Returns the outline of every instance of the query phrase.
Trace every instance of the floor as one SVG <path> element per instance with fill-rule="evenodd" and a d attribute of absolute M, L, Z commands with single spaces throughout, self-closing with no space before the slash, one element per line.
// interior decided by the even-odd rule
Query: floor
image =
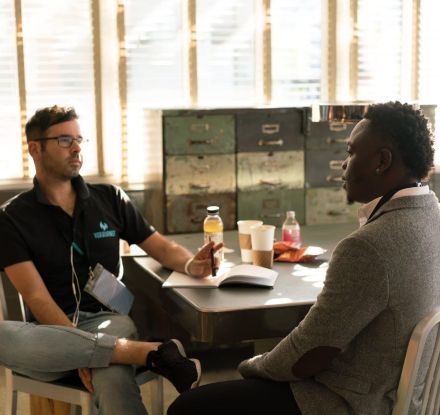
<path fill-rule="evenodd" d="M 236 369 L 238 362 L 252 354 L 252 350 L 249 346 L 236 348 L 218 349 L 201 352 L 197 352 L 196 355 L 202 362 L 203 370 L 201 384 L 206 384 L 218 381 L 236 379 L 241 378 Z M 18 415 L 29 415 L 29 400 L 28 395 L 20 393 L 18 401 Z M 178 394 L 170 383 L 165 380 L 165 409 L 176 398 Z M 4 398 L 4 370 L 0 367 L 0 415 L 4 415 L 4 410 L 3 406 Z M 149 389 L 148 384 L 141 386 L 142 396 L 148 411 L 149 407 Z"/>

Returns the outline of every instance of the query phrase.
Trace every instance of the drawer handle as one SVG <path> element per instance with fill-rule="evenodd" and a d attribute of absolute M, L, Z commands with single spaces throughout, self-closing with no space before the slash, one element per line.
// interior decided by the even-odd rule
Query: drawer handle
<path fill-rule="evenodd" d="M 199 224 L 203 223 L 203 222 L 205 218 L 200 216 L 199 217 L 191 218 L 190 221 L 195 224 Z"/>
<path fill-rule="evenodd" d="M 198 140 L 190 139 L 189 142 L 190 145 L 208 145 L 213 144 L 213 140 Z"/>
<path fill-rule="evenodd" d="M 198 190 L 205 190 L 210 188 L 210 185 L 204 184 L 202 184 L 190 183 L 190 188 Z"/>
<path fill-rule="evenodd" d="M 280 125 L 278 124 L 263 124 L 261 128 L 263 134 L 270 134 L 268 135 L 279 133 L 280 129 Z"/>
<path fill-rule="evenodd" d="M 327 212 L 327 215 L 329 216 L 338 217 L 336 216 L 341 216 L 343 213 L 344 212 L 331 210 Z"/>
<path fill-rule="evenodd" d="M 271 213 L 273 214 L 268 213 L 266 214 L 262 214 L 259 216 L 263 219 L 268 218 L 279 218 L 281 217 L 281 213 Z"/>
<path fill-rule="evenodd" d="M 211 166 L 209 164 L 203 165 L 191 164 L 191 168 L 192 166 L 193 170 L 198 171 L 202 173 L 206 170 L 210 170 Z"/>
<path fill-rule="evenodd" d="M 267 140 L 261 139 L 258 141 L 258 145 L 261 146 L 281 146 L 284 144 L 284 140 L 283 139 L 273 140 Z"/>
<path fill-rule="evenodd" d="M 280 180 L 276 181 L 265 180 L 261 179 L 260 182 L 260 184 L 265 185 L 276 187 L 278 187 L 282 185 L 282 182 Z"/>
<path fill-rule="evenodd" d="M 330 131 L 337 132 L 345 131 L 347 129 L 347 125 L 346 123 L 338 122 L 331 122 L 330 121 L 329 126 Z"/>
<path fill-rule="evenodd" d="M 326 139 L 326 143 L 329 144 L 347 144 L 349 141 L 349 137 L 345 138 L 335 138 L 329 137 Z"/>
<path fill-rule="evenodd" d="M 210 127 L 210 124 L 206 123 L 195 123 L 190 125 L 190 130 L 194 132 L 200 132 L 209 131 Z"/>
<path fill-rule="evenodd" d="M 329 161 L 329 168 L 332 170 L 341 170 L 343 165 L 345 161 L 343 160 L 333 160 Z"/>
<path fill-rule="evenodd" d="M 326 181 L 329 182 L 335 182 L 339 183 L 343 181 L 342 178 L 342 176 L 333 176 L 330 175 L 326 176 Z"/>

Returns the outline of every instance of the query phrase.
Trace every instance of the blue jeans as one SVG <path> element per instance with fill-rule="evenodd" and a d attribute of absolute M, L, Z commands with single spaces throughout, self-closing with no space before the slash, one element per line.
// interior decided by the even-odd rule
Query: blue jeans
<path fill-rule="evenodd" d="M 77 329 L 60 326 L 50 326 L 19 322 L 8 321 L 0 322 L 0 365 L 7 367 L 18 373 L 37 379 L 48 381 L 59 379 L 67 375 L 73 370 L 83 367 L 88 367 L 92 369 L 92 380 L 95 391 L 95 401 L 100 415 L 146 415 L 147 413 L 142 401 L 139 388 L 136 384 L 133 365 L 110 365 L 112 352 L 117 338 L 137 339 L 137 330 L 130 317 L 109 312 L 103 312 L 93 313 L 81 312 Z"/>

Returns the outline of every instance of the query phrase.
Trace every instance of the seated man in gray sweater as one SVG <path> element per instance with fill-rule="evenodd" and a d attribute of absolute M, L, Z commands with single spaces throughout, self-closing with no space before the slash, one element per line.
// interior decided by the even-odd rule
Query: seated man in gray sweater
<path fill-rule="evenodd" d="M 427 120 L 421 112 L 408 105 L 396 102 L 370 106 L 364 118 L 356 125 L 349 140 L 343 178 L 348 201 L 364 203 L 359 213 L 361 227 L 339 243 L 332 256 L 322 292 L 302 322 L 270 351 L 242 362 L 238 368 L 244 379 L 207 385 L 182 394 L 170 407 L 167 415 L 228 414 L 345 415 L 390 415 L 396 399 L 396 392 L 409 338 L 414 327 L 422 318 L 440 304 L 440 212 L 437 198 L 422 181 L 433 166 L 433 139 Z M 417 412 L 418 395 L 411 411 Z"/>

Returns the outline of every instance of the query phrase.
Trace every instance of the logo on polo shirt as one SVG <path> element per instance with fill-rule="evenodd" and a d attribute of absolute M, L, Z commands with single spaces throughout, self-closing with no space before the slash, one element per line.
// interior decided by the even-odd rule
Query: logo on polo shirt
<path fill-rule="evenodd" d="M 101 231 L 97 232 L 94 232 L 93 235 L 95 239 L 99 239 L 115 237 L 116 235 L 116 231 L 114 230 L 108 230 L 109 226 L 106 222 L 102 221 L 100 221 L 99 224 Z"/>

